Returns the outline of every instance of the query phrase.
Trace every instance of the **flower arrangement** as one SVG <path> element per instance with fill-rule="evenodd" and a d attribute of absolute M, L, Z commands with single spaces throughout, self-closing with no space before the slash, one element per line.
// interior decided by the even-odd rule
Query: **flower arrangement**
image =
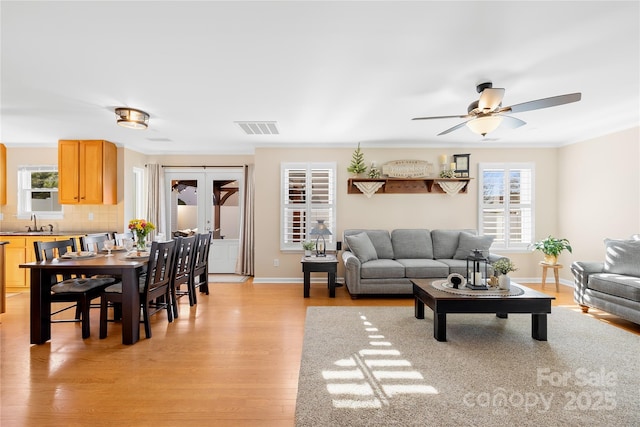
<path fill-rule="evenodd" d="M 492 264 L 493 267 L 495 271 L 505 275 L 513 271 L 517 271 L 515 264 L 511 262 L 508 258 L 500 258 Z"/>
<path fill-rule="evenodd" d="M 154 224 L 143 219 L 134 219 L 130 221 L 128 227 L 136 237 L 137 246 L 139 250 L 145 250 L 146 241 L 146 237 L 150 231 L 155 229 Z"/>
<path fill-rule="evenodd" d="M 439 173 L 439 177 L 442 178 L 454 178 L 455 176 L 455 171 L 451 170 L 444 170 Z"/>

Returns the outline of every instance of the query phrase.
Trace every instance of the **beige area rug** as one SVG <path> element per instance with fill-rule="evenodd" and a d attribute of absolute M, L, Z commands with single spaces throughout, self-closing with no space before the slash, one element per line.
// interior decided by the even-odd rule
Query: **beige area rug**
<path fill-rule="evenodd" d="M 433 337 L 432 311 L 426 309 L 426 320 L 415 319 L 412 307 L 308 307 L 296 409 L 296 426 L 635 426 L 640 425 L 640 371 L 639 367 L 640 337 L 565 308 L 555 306 L 548 318 L 548 342 L 531 339 L 531 315 L 510 314 L 508 319 L 501 319 L 489 314 L 452 314 L 447 316 L 447 342 L 438 342 Z"/>
<path fill-rule="evenodd" d="M 242 283 L 248 280 L 249 276 L 230 274 L 208 274 L 208 283 Z"/>

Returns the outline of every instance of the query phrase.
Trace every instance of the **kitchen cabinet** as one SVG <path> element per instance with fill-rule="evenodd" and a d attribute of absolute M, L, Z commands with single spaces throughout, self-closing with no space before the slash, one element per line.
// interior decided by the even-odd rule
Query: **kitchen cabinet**
<path fill-rule="evenodd" d="M 46 235 L 40 235 L 38 236 L 0 236 L 0 240 L 8 242 L 5 246 L 5 261 L 4 265 L 5 285 L 8 292 L 24 292 L 29 290 L 30 286 L 30 270 L 18 267 L 21 264 L 35 261 L 34 241 L 48 241 L 63 240 L 71 238 L 76 238 L 76 243 L 79 244 L 78 235 L 69 236 L 58 235 L 54 236 Z"/>
<path fill-rule="evenodd" d="M 6 148 L 4 144 L 0 144 L 0 205 L 6 205 L 7 186 L 6 167 Z"/>
<path fill-rule="evenodd" d="M 5 247 L 5 285 L 8 291 L 24 291 L 27 284 L 25 273 L 28 269 L 21 269 L 19 265 L 26 262 L 26 237 L 2 237 L 2 240 L 9 242 Z"/>
<path fill-rule="evenodd" d="M 60 204 L 117 204 L 117 150 L 115 144 L 102 140 L 60 140 L 58 147 L 58 173 L 59 177 L 58 194 Z"/>

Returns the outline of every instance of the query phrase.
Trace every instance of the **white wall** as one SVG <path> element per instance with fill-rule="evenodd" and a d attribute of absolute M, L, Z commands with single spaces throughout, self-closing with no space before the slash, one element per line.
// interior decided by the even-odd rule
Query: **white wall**
<path fill-rule="evenodd" d="M 280 278 L 301 279 L 300 253 L 288 253 L 279 251 L 280 187 L 280 162 L 323 161 L 336 161 L 338 165 L 337 188 L 337 230 L 330 230 L 340 236 L 345 228 L 378 228 L 382 229 L 405 228 L 478 228 L 477 199 L 477 163 L 482 162 L 534 162 L 536 166 L 536 237 L 557 233 L 557 222 L 555 214 L 557 210 L 557 148 L 519 149 L 515 148 L 471 149 L 382 149 L 361 147 L 367 164 L 375 160 L 379 165 L 388 161 L 408 159 L 429 161 L 437 164 L 439 155 L 446 154 L 471 153 L 470 162 L 471 179 L 468 193 L 454 196 L 443 194 L 376 194 L 371 199 L 359 194 L 347 194 L 348 167 L 355 147 L 348 149 L 312 149 L 270 148 L 258 149 L 255 156 L 256 210 L 256 280 L 275 281 Z M 508 253 L 520 270 L 513 277 L 540 277 L 538 262 L 543 258 L 540 253 Z M 274 267 L 274 259 L 279 259 L 279 267 Z M 339 265 L 339 275 L 343 274 Z"/>
<path fill-rule="evenodd" d="M 467 194 L 452 196 L 441 194 L 380 194 L 368 199 L 363 195 L 347 194 L 347 168 L 356 145 L 347 149 L 321 148 L 296 149 L 284 148 L 264 148 L 256 150 L 255 156 L 148 156 L 122 148 L 118 152 L 118 206 L 65 207 L 65 220 L 55 226 L 66 231 L 120 230 L 124 229 L 130 216 L 128 189 L 133 185 L 132 168 L 151 163 L 170 165 L 234 165 L 255 163 L 255 228 L 256 279 L 301 281 L 300 253 L 282 253 L 279 249 L 280 191 L 280 163 L 299 161 L 336 161 L 338 165 L 337 198 L 338 213 L 337 230 L 332 230 L 339 237 L 346 228 L 477 228 L 477 163 L 482 162 L 534 162 L 536 166 L 536 240 L 550 234 L 568 238 L 574 247 L 574 254 L 562 253 L 560 261 L 566 266 L 561 272 L 563 281 L 572 281 L 569 266 L 572 260 L 603 260 L 602 239 L 606 237 L 623 238 L 640 231 L 640 127 L 560 148 L 467 148 L 381 149 L 362 146 L 366 163 L 410 159 L 431 161 L 437 166 L 440 154 L 471 153 L 470 166 L 472 180 Z M 24 221 L 15 221 L 17 165 L 44 164 L 58 158 L 56 149 L 8 148 L 8 204 L 0 208 L 5 218 L 0 224 L 3 230 L 22 227 Z M 541 277 L 537 262 L 542 259 L 541 253 L 508 253 L 519 268 L 514 277 Z M 94 213 L 95 221 L 87 221 L 88 212 Z M 279 267 L 272 266 L 275 257 L 281 262 Z"/>
<path fill-rule="evenodd" d="M 627 238 L 632 234 L 640 232 L 640 126 L 628 130 L 563 147 L 558 151 L 558 207 L 554 215 L 558 217 L 558 231 L 561 236 L 570 239 L 573 249 L 573 254 L 562 255 L 565 268 L 561 277 L 571 279 L 568 266 L 573 260 L 596 261 L 604 261 L 604 238 Z"/>

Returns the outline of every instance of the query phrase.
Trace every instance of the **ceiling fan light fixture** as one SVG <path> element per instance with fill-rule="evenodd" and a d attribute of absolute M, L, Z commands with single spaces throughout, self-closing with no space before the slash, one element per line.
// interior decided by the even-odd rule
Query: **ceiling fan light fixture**
<path fill-rule="evenodd" d="M 124 107 L 120 107 L 115 109 L 117 124 L 125 128 L 141 130 L 147 129 L 148 126 L 149 114 L 141 110 L 130 108 Z"/>
<path fill-rule="evenodd" d="M 482 135 L 483 137 L 488 133 L 492 132 L 498 128 L 502 122 L 502 117 L 495 115 L 491 116 L 485 116 L 476 118 L 467 122 L 466 124 L 469 129 L 473 132 Z"/>

